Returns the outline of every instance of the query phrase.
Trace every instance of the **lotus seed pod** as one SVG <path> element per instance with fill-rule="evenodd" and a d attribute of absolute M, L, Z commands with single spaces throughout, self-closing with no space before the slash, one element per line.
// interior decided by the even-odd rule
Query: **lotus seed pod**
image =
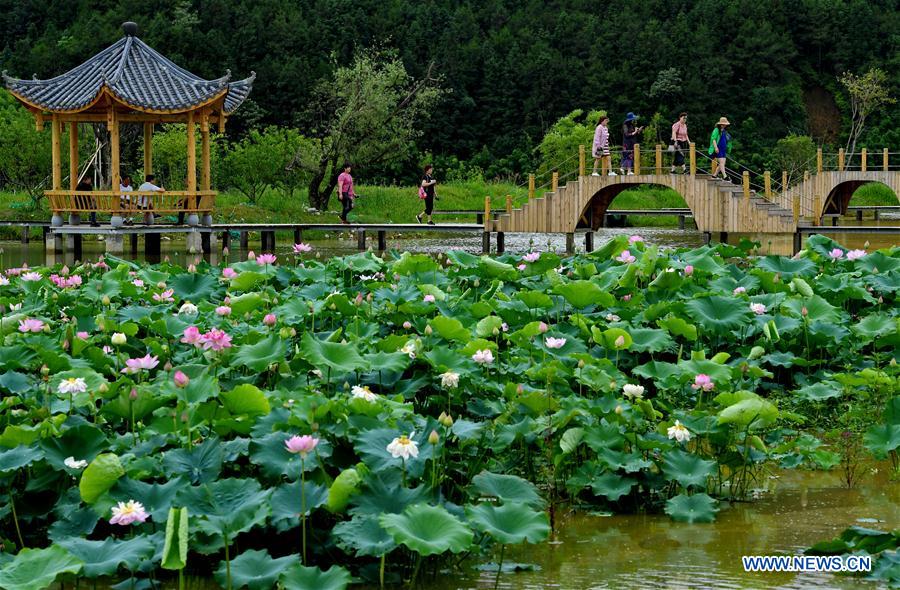
<path fill-rule="evenodd" d="M 343 384 L 343 388 L 345 391 L 350 390 L 351 386 L 350 386 L 349 382 L 345 381 Z"/>

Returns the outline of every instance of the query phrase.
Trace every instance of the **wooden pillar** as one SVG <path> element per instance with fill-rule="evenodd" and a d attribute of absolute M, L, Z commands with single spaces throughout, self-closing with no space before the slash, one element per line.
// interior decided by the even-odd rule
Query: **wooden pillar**
<path fill-rule="evenodd" d="M 657 176 L 662 175 L 662 168 L 663 164 L 662 157 L 662 147 L 660 144 L 656 144 L 655 149 L 655 172 Z"/>
<path fill-rule="evenodd" d="M 196 161 L 196 146 L 195 113 L 192 111 L 188 113 L 187 126 L 187 172 L 186 183 L 188 192 L 196 192 L 197 188 Z"/>
<path fill-rule="evenodd" d="M 793 196 L 793 219 L 795 227 L 799 224 L 800 211 L 801 207 L 801 198 L 799 192 Z"/>
<path fill-rule="evenodd" d="M 208 192 L 211 188 L 210 149 L 210 137 L 208 119 L 204 117 L 201 123 L 201 190 Z"/>
<path fill-rule="evenodd" d="M 153 155 L 152 140 L 154 127 L 153 123 L 146 122 L 143 126 L 144 152 L 144 175 L 153 174 Z"/>
<path fill-rule="evenodd" d="M 640 145 L 635 143 L 634 148 L 634 164 L 633 171 L 635 175 L 639 175 L 641 172 L 640 146 Z"/>
<path fill-rule="evenodd" d="M 696 150 L 695 143 L 691 142 L 689 145 L 689 153 L 690 175 L 693 176 L 696 174 Z"/>
<path fill-rule="evenodd" d="M 862 148 L 861 153 L 861 171 L 866 173 L 867 169 L 867 150 L 866 148 Z"/>
<path fill-rule="evenodd" d="M 501 254 L 505 252 L 505 233 L 501 231 L 497 231 L 497 245 L 496 250 L 497 254 Z"/>
<path fill-rule="evenodd" d="M 821 147 L 817 149 L 817 173 L 823 173 L 823 151 Z"/>
<path fill-rule="evenodd" d="M 843 172 L 845 168 L 845 153 L 844 148 L 840 148 L 838 154 L 838 171 Z"/>
<path fill-rule="evenodd" d="M 484 217 L 484 223 L 486 231 L 490 231 L 491 211 L 491 201 L 490 196 L 485 196 Z"/>
<path fill-rule="evenodd" d="M 884 148 L 883 151 L 883 171 L 885 172 L 889 171 L 889 153 L 888 148 Z"/>
<path fill-rule="evenodd" d="M 249 232 L 245 230 L 241 230 L 239 234 L 239 246 L 242 251 L 246 251 L 249 246 Z"/>
<path fill-rule="evenodd" d="M 75 122 L 69 122 L 69 172 L 70 180 L 69 184 L 72 191 L 76 190 L 78 182 L 79 166 L 78 137 L 78 124 Z"/>
<path fill-rule="evenodd" d="M 302 243 L 302 228 L 300 227 L 295 227 L 293 233 L 294 244 L 297 244 Z"/>
<path fill-rule="evenodd" d="M 783 194 L 784 193 L 788 190 L 788 175 L 786 170 L 782 170 L 782 186 L 781 190 Z"/>
<path fill-rule="evenodd" d="M 482 250 L 483 254 L 490 254 L 490 243 L 491 231 L 484 231 L 482 234 Z"/>
<path fill-rule="evenodd" d="M 743 195 L 745 200 L 749 201 L 750 195 L 750 179 L 748 171 L 744 171 L 742 176 L 743 184 Z"/>
<path fill-rule="evenodd" d="M 58 114 L 53 114 L 51 123 L 52 139 L 52 190 L 56 191 L 61 189 L 62 168 L 61 157 L 61 126 Z"/>
<path fill-rule="evenodd" d="M 551 186 L 551 190 L 552 192 L 556 192 L 558 188 L 558 185 L 559 175 L 558 171 L 554 171 L 552 174 Z"/>
<path fill-rule="evenodd" d="M 685 228 L 685 224 L 686 216 L 684 215 L 679 215 L 678 218 L 678 222 L 679 230 L 684 230 Z"/>
<path fill-rule="evenodd" d="M 507 214 L 510 215 L 512 214 L 512 199 L 511 195 L 506 195 L 505 205 Z"/>
<path fill-rule="evenodd" d="M 120 133 L 118 116 L 113 106 L 110 106 L 110 111 L 108 114 L 108 124 L 110 135 L 110 171 L 111 185 L 110 190 L 112 190 L 114 195 L 110 204 L 114 210 L 118 210 L 120 206 L 120 199 L 116 196 L 120 189 Z"/>
<path fill-rule="evenodd" d="M 231 237 L 229 229 L 222 232 L 221 239 L 222 246 L 223 252 L 226 248 L 230 249 Z"/>
<path fill-rule="evenodd" d="M 566 236 L 566 253 L 571 255 L 575 253 L 575 248 L 574 233 L 570 232 L 565 234 Z"/>
<path fill-rule="evenodd" d="M 585 176 L 586 172 L 586 152 L 585 145 L 581 144 L 579 147 L 579 176 Z"/>
<path fill-rule="evenodd" d="M 533 199 L 535 195 L 535 174 L 528 174 L 528 197 L 529 201 Z"/>
<path fill-rule="evenodd" d="M 771 173 L 768 171 L 764 171 L 764 188 L 765 196 L 768 200 L 772 198 Z"/>
<path fill-rule="evenodd" d="M 584 238 L 585 242 L 585 251 L 588 253 L 592 252 L 594 248 L 594 232 L 589 230 L 585 234 Z"/>
<path fill-rule="evenodd" d="M 382 252 L 386 250 L 386 230 L 377 230 L 377 236 L 378 250 Z"/>
<path fill-rule="evenodd" d="M 821 197 L 819 194 L 815 194 L 813 201 L 813 225 L 817 226 L 820 225 L 820 221 L 821 213 L 820 209 L 821 207 Z"/>
<path fill-rule="evenodd" d="M 130 247 L 131 255 L 136 257 L 138 250 L 138 237 L 139 237 L 137 233 L 132 233 L 129 235 L 130 241 Z"/>

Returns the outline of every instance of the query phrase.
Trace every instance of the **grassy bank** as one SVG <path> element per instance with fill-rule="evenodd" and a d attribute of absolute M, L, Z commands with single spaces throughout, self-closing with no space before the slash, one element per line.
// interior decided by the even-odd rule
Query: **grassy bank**
<path fill-rule="evenodd" d="M 263 194 L 255 205 L 249 203 L 244 195 L 231 191 L 221 193 L 217 199 L 216 221 L 222 223 L 256 223 L 279 222 L 318 223 L 336 221 L 339 202 L 332 197 L 327 212 L 310 212 L 306 191 L 296 191 L 291 196 L 277 190 L 269 190 Z M 411 223 L 423 207 L 413 187 L 379 186 L 362 185 L 358 189 L 360 196 L 350 218 L 359 223 Z M 439 186 L 436 210 L 483 210 L 485 196 L 491 196 L 493 210 L 505 208 L 505 196 L 510 195 L 517 207 L 527 200 L 527 189 L 512 184 L 476 182 L 458 182 Z M 687 207 L 684 199 L 674 190 L 662 187 L 646 186 L 623 192 L 614 200 L 613 209 L 653 209 Z M 45 220 L 51 217 L 45 199 L 35 209 L 26 194 L 0 192 L 0 220 Z M 880 184 L 868 184 L 856 190 L 851 205 L 897 205 L 899 200 L 888 187 Z M 674 226 L 678 221 L 673 217 L 636 217 L 628 220 L 635 226 Z M 459 221 L 474 221 L 474 216 L 441 215 L 436 218 L 438 222 Z M 19 230 L 15 228 L 0 228 L 0 238 L 18 238 Z"/>

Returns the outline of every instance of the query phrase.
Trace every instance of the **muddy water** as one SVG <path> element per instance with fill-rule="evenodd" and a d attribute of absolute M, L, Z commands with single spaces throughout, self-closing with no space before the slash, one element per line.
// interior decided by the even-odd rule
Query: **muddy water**
<path fill-rule="evenodd" d="M 900 526 L 900 482 L 890 483 L 884 471 L 871 476 L 856 490 L 843 489 L 836 473 L 782 471 L 767 480 L 758 500 L 723 507 L 714 524 L 677 524 L 664 515 L 603 515 L 572 514 L 560 521 L 556 542 L 507 551 L 506 561 L 535 564 L 541 569 L 500 575 L 500 588 L 528 590 L 560 589 L 564 590 L 666 588 L 716 589 L 747 588 L 819 589 L 824 588 L 878 588 L 877 584 L 829 574 L 774 574 L 744 573 L 740 558 L 744 555 L 798 554 L 813 543 L 837 536 L 845 528 L 854 525 L 887 530 Z M 494 588 L 495 572 L 473 569 L 464 574 L 437 580 L 428 586 L 436 590 L 461 590 Z"/>

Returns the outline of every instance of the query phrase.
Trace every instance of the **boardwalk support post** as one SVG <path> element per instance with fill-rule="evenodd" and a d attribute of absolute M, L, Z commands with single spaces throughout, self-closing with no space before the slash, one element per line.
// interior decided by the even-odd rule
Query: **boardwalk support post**
<path fill-rule="evenodd" d="M 490 230 L 491 213 L 491 201 L 490 196 L 485 196 L 484 215 L 484 222 L 485 230 L 488 231 Z"/>
<path fill-rule="evenodd" d="M 689 143 L 689 154 L 690 176 L 696 176 L 696 147 L 694 142 Z"/>
<path fill-rule="evenodd" d="M 821 147 L 817 149 L 817 173 L 823 173 L 823 151 Z"/>
<path fill-rule="evenodd" d="M 137 233 L 132 233 L 130 236 L 130 247 L 131 255 L 136 257 L 138 250 L 138 239 L 139 237 Z"/>
<path fill-rule="evenodd" d="M 275 231 L 260 231 L 261 239 L 261 251 L 266 252 L 274 252 L 275 248 Z"/>
<path fill-rule="evenodd" d="M 820 226 L 821 216 L 821 195 L 815 194 L 813 202 L 813 226 Z"/>
<path fill-rule="evenodd" d="M 801 233 L 798 228 L 793 235 L 793 254 L 795 255 L 801 251 L 802 247 L 802 237 Z"/>
<path fill-rule="evenodd" d="M 505 204 L 506 210 L 506 214 L 511 215 L 512 213 L 512 196 L 510 195 L 506 195 Z"/>
<path fill-rule="evenodd" d="M 772 196 L 771 175 L 770 171 L 764 171 L 764 190 L 765 196 L 767 200 L 771 200 Z"/>
<path fill-rule="evenodd" d="M 656 144 L 655 149 L 655 172 L 658 177 L 662 174 L 662 168 L 663 164 L 662 157 L 662 148 L 661 144 Z"/>
<path fill-rule="evenodd" d="M 795 194 L 793 197 L 793 217 L 794 227 L 798 226 L 799 222 L 801 205 L 801 198 L 800 194 Z"/>
<path fill-rule="evenodd" d="M 685 215 L 679 215 L 678 218 L 678 222 L 679 230 L 684 230 L 685 228 Z"/>
<path fill-rule="evenodd" d="M 366 251 L 366 231 L 363 229 L 357 229 L 357 247 L 359 251 Z"/>
<path fill-rule="evenodd" d="M 244 251 L 248 249 L 249 244 L 249 240 L 248 231 L 242 230 L 241 232 L 240 230 L 239 245 L 240 249 Z"/>
<path fill-rule="evenodd" d="M 838 171 L 843 172 L 845 168 L 845 152 L 844 148 L 840 148 L 838 152 Z"/>
<path fill-rule="evenodd" d="M 744 171 L 742 176 L 743 186 L 743 195 L 746 202 L 749 202 L 750 194 L 750 177 L 748 171 Z"/>
<path fill-rule="evenodd" d="M 297 244 L 302 243 L 302 228 L 298 227 L 295 227 L 293 233 L 294 244 Z"/>
<path fill-rule="evenodd" d="M 570 255 L 575 253 L 575 241 L 573 232 L 566 232 L 566 253 Z"/>
<path fill-rule="evenodd" d="M 889 169 L 889 153 L 888 148 L 884 148 L 883 151 L 883 171 L 888 173 Z"/>
<path fill-rule="evenodd" d="M 635 143 L 634 148 L 633 156 L 634 160 L 633 169 L 635 175 L 641 175 L 641 160 L 640 145 Z"/>
<path fill-rule="evenodd" d="M 483 254 L 490 254 L 490 245 L 491 231 L 484 231 L 482 235 L 482 250 Z"/>
<path fill-rule="evenodd" d="M 588 254 L 594 250 L 594 232 L 589 230 L 585 233 L 584 240 L 585 246 L 585 250 Z"/>
<path fill-rule="evenodd" d="M 377 236 L 378 249 L 381 253 L 386 250 L 386 230 L 377 230 Z"/>
<path fill-rule="evenodd" d="M 529 174 L 528 179 L 528 200 L 531 201 L 535 196 L 535 174 Z"/>
<path fill-rule="evenodd" d="M 586 152 L 585 145 L 581 144 L 579 147 L 579 176 L 586 176 Z"/>
<path fill-rule="evenodd" d="M 505 233 L 498 230 L 496 240 L 497 238 L 497 248 L 496 250 L 497 254 L 501 254 L 505 252 Z"/>
<path fill-rule="evenodd" d="M 861 153 L 861 171 L 866 173 L 867 169 L 867 148 L 862 148 Z"/>
<path fill-rule="evenodd" d="M 552 174 L 552 179 L 551 190 L 552 192 L 556 192 L 558 188 L 559 175 L 558 171 L 554 171 Z"/>

